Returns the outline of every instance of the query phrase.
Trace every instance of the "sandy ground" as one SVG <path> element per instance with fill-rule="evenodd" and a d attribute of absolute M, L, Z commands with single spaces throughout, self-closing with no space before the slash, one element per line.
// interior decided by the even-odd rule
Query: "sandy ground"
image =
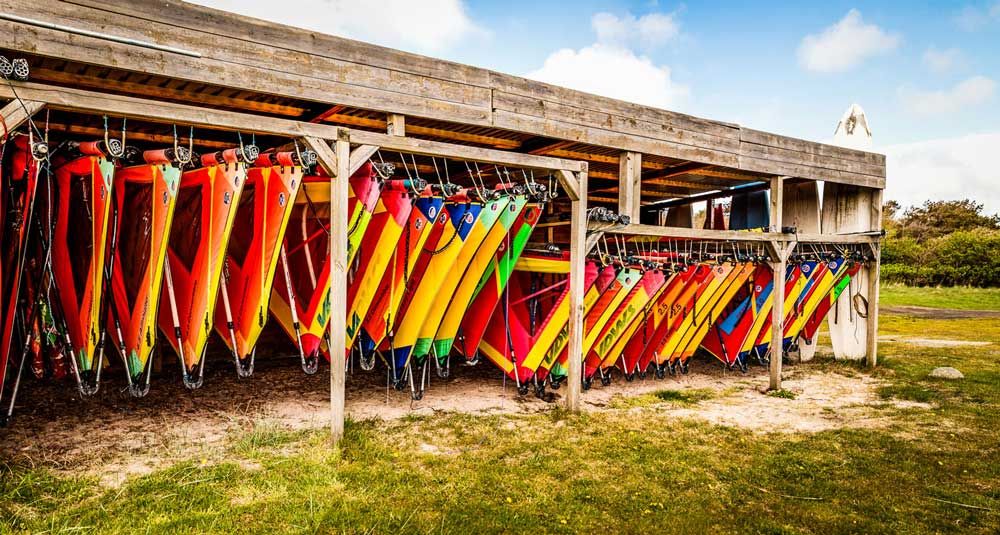
<path fill-rule="evenodd" d="M 81 400 L 70 384 L 25 382 L 12 426 L 0 431 L 0 462 L 48 466 L 60 472 L 94 474 L 111 487 L 131 476 L 142 475 L 181 459 L 220 458 L 235 434 L 263 425 L 294 429 L 322 428 L 328 424 L 328 374 L 305 376 L 291 357 L 261 360 L 254 378 L 238 380 L 228 363 L 221 359 L 209 362 L 204 388 L 187 392 L 172 369 L 155 378 L 148 398 L 131 400 L 122 390 L 123 382 L 113 374 L 97 396 Z M 618 375 L 609 387 L 596 385 L 584 394 L 584 411 L 655 410 L 671 417 L 696 419 L 763 432 L 814 432 L 843 427 L 881 427 L 891 424 L 891 415 L 878 409 L 886 403 L 876 395 L 880 382 L 865 374 L 848 375 L 820 370 L 818 366 L 803 365 L 786 367 L 784 387 L 797 395 L 791 400 L 762 394 L 767 382 L 766 370 L 753 366 L 748 374 L 727 371 L 713 361 L 693 362 L 690 375 L 627 382 Z M 391 419 L 444 412 L 487 414 L 523 414 L 552 410 L 563 391 L 554 391 L 549 400 L 518 396 L 516 387 L 487 362 L 474 367 L 458 366 L 447 381 L 434 378 L 423 401 L 412 402 L 408 393 L 386 388 L 384 373 L 355 370 L 348 379 L 347 406 L 350 417 L 357 420 L 373 418 Z M 620 409 L 615 397 L 628 398 L 666 389 L 711 389 L 715 396 L 692 406 L 657 402 L 644 409 Z"/>

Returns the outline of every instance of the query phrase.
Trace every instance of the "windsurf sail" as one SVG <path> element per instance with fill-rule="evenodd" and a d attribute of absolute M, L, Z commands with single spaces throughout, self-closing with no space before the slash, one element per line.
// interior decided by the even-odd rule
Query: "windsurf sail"
<path fill-rule="evenodd" d="M 218 294 L 230 237 L 247 172 L 247 166 L 257 160 L 260 151 L 251 145 L 203 155 L 200 160 L 200 167 L 182 173 L 179 184 L 173 222 L 168 243 L 167 263 L 174 292 L 162 292 L 158 324 L 176 353 L 183 356 L 183 380 L 187 388 L 197 388 L 202 384 L 207 342 L 213 330 Z M 176 308 L 180 332 L 175 334 L 174 314 Z"/>
<path fill-rule="evenodd" d="M 190 157 L 177 150 L 145 151 L 141 156 L 145 163 L 118 169 L 115 173 L 111 250 L 111 277 L 108 322 L 115 327 L 112 338 L 124 362 L 131 395 L 142 396 L 148 393 L 152 354 L 156 344 L 158 308 L 161 297 L 160 292 L 165 278 L 169 279 L 169 267 L 164 268 L 168 242 L 181 174 L 177 163 Z"/>
<path fill-rule="evenodd" d="M 216 306 L 215 328 L 233 354 L 239 376 L 245 377 L 253 374 L 256 343 L 267 321 L 269 303 L 283 239 L 305 171 L 315 165 L 317 158 L 312 151 L 263 153 L 248 171 L 236 212 L 219 294 L 222 306 Z"/>
<path fill-rule="evenodd" d="M 331 179 L 324 174 L 306 176 L 296 198 L 283 246 L 282 275 L 275 278 L 270 303 L 270 311 L 281 327 L 302 351 L 303 368 L 308 373 L 315 372 L 320 353 L 329 358 L 328 349 L 325 343 L 330 316 L 328 299 L 331 286 L 331 269 L 329 254 L 329 235 Z M 348 219 L 348 265 L 353 263 L 363 236 L 368 228 L 379 197 L 379 186 L 373 165 L 368 161 L 349 180 Z M 292 313 L 293 302 L 297 312 Z"/>
<path fill-rule="evenodd" d="M 78 144 L 68 149 L 63 162 L 54 162 L 54 178 L 47 183 L 52 200 L 52 211 L 43 220 L 55 222 L 51 232 L 44 233 L 50 238 L 52 278 L 49 282 L 58 297 L 53 304 L 65 324 L 70 363 L 82 395 L 92 395 L 98 391 L 101 370 L 104 315 L 105 269 L 108 233 L 111 221 L 112 189 L 116 167 L 102 142 L 88 142 Z"/>

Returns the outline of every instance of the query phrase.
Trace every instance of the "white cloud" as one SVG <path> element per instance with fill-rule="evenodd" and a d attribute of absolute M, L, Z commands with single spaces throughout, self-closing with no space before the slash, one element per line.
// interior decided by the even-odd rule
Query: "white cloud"
<path fill-rule="evenodd" d="M 968 32 L 974 32 L 982 29 L 994 22 L 1000 21 L 1000 0 L 989 6 L 984 7 L 969 5 L 964 7 L 954 15 L 954 23 L 961 29 Z"/>
<path fill-rule="evenodd" d="M 808 70 L 825 73 L 842 72 L 850 69 L 871 57 L 891 52 L 899 46 L 901 39 L 900 35 L 888 33 L 875 24 L 865 24 L 859 11 L 852 9 L 841 20 L 817 34 L 812 34 L 804 37 L 798 51 L 800 64 Z"/>
<path fill-rule="evenodd" d="M 965 108 L 975 106 L 989 101 L 994 95 L 996 84 L 992 79 L 982 76 L 974 76 L 959 83 L 950 89 L 933 91 L 924 91 L 914 90 L 906 87 L 900 88 L 899 94 L 905 107 L 915 113 L 923 115 L 931 115 L 957 112 Z"/>
<path fill-rule="evenodd" d="M 948 72 L 960 66 L 963 62 L 963 56 L 960 50 L 956 48 L 952 48 L 940 50 L 932 46 L 926 50 L 923 56 L 924 65 L 933 72 L 940 74 Z"/>
<path fill-rule="evenodd" d="M 631 15 L 620 17 L 607 13 L 597 13 L 591 22 L 598 41 L 579 50 L 566 48 L 558 50 L 549 55 L 540 68 L 527 74 L 528 78 L 622 100 L 663 108 L 675 109 L 686 100 L 690 92 L 689 88 L 674 81 L 670 67 L 656 64 L 648 57 L 633 50 L 634 46 L 649 49 L 664 45 L 680 36 L 680 27 L 673 15 L 654 13 L 637 18 Z"/>
<path fill-rule="evenodd" d="M 677 37 L 680 32 L 679 25 L 676 21 L 673 14 L 651 13 L 638 18 L 630 14 L 621 17 L 608 13 L 597 13 L 592 19 L 592 26 L 597 35 L 597 39 L 599 43 L 627 46 L 637 42 L 642 48 L 654 48 L 663 45 Z"/>
<path fill-rule="evenodd" d="M 361 2 L 354 0 L 283 0 L 280 4 L 269 0 L 190 0 L 199 4 L 324 33 L 337 35 L 417 52 L 438 53 L 456 46 L 468 38 L 487 35 L 486 31 L 477 26 L 468 14 L 463 0 L 368 0 Z"/>
<path fill-rule="evenodd" d="M 894 199 L 904 205 L 918 205 L 929 199 L 938 200 L 953 200 L 970 198 L 983 203 L 989 213 L 1000 213 L 1000 173 L 996 165 L 996 151 L 1000 144 L 1000 132 L 996 132 L 888 146 L 884 148 L 887 158 L 887 180 L 886 199 Z"/>
<path fill-rule="evenodd" d="M 619 46 L 597 43 L 579 50 L 561 49 L 548 56 L 541 68 L 528 74 L 527 77 L 541 81 L 609 97 L 662 108 L 675 108 L 688 97 L 689 91 L 687 87 L 673 81 L 671 70 L 668 66 L 657 66 L 646 56 L 638 56 L 630 50 Z"/>

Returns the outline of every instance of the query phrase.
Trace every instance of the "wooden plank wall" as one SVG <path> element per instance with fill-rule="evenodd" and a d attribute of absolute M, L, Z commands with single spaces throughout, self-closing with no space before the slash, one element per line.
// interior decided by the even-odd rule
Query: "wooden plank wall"
<path fill-rule="evenodd" d="M 0 46 L 29 53 L 243 90 L 464 124 L 495 127 L 622 150 L 753 171 L 884 188 L 885 164 L 883 155 L 853 151 L 742 128 L 736 125 L 605 98 L 482 69 L 249 18 L 173 0 L 0 0 L 0 12 L 195 51 L 203 57 L 192 57 L 0 20 L 0 34 L 8 38 Z"/>

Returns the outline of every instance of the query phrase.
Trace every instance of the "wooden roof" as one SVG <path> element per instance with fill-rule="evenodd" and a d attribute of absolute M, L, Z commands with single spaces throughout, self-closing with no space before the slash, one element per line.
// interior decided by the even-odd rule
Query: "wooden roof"
<path fill-rule="evenodd" d="M 385 132 L 388 113 L 406 114 L 406 136 L 589 162 L 591 202 L 612 204 L 617 198 L 619 155 L 624 151 L 642 153 L 642 201 L 648 202 L 693 194 L 779 175 L 884 188 L 885 156 L 819 144 L 580 92 L 491 71 L 281 25 L 173 0 L 90 0 L 86 2 L 43 0 L 0 0 L 0 53 L 30 59 L 32 82 L 78 88 L 283 118 Z M 2 18 L 6 15 L 180 49 L 191 54 L 160 50 Z M 68 130 L 85 131 L 98 126 L 63 115 L 58 124 Z"/>

